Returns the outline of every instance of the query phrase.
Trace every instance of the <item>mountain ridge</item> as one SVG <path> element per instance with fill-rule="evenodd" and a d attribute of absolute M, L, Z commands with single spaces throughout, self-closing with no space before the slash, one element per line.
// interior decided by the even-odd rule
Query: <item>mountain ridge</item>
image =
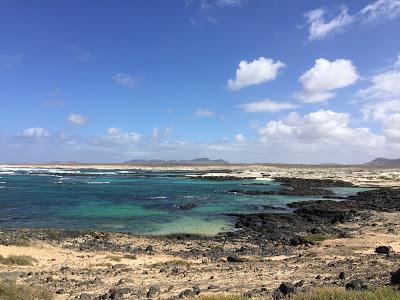
<path fill-rule="evenodd" d="M 364 164 L 365 166 L 374 167 L 400 167 L 400 159 L 391 159 L 380 157 L 377 158 Z"/>
<path fill-rule="evenodd" d="M 198 165 L 205 164 L 230 164 L 229 162 L 222 159 L 217 159 L 213 160 L 208 158 L 195 158 L 197 159 L 187 160 L 174 160 L 152 159 L 148 160 L 142 159 L 134 159 L 123 162 L 125 164 L 184 164 L 193 165 L 200 164 Z"/>

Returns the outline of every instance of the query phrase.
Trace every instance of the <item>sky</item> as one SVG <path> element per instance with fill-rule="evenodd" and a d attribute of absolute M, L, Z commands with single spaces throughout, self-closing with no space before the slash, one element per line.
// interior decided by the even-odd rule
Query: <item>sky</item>
<path fill-rule="evenodd" d="M 172 0 L 166 1 L 58 0 L 1 0 L 0 8 L 0 162 L 18 163 L 60 161 L 99 162 L 121 162 L 132 159 L 191 159 L 201 157 L 222 158 L 231 162 L 296 163 L 363 163 L 378 157 L 398 158 L 400 151 L 400 0 L 298 0 Z"/>

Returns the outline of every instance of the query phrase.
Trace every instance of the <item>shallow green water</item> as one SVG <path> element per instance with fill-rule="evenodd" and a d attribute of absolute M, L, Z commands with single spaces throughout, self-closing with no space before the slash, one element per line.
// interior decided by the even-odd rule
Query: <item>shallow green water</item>
<path fill-rule="evenodd" d="M 161 172 L 106 170 L 41 170 L 29 169 L 16 171 L 3 169 L 0 173 L 0 227 L 54 228 L 71 229 L 86 229 L 129 232 L 143 234 L 193 233 L 212 234 L 232 229 L 233 221 L 226 213 L 247 213 L 263 211 L 265 204 L 284 208 L 290 202 L 302 200 L 319 199 L 315 197 L 273 196 L 255 196 L 237 195 L 226 192 L 231 189 L 276 190 L 282 188 L 277 182 L 269 182 L 265 185 L 245 185 L 256 181 L 214 181 L 194 179 L 189 178 L 190 172 Z M 334 191 L 341 196 L 353 194 L 362 189 L 352 188 L 335 188 Z M 194 203 L 198 206 L 190 210 L 182 210 L 177 206 L 188 203 Z M 287 212 L 291 210 L 281 210 Z"/>

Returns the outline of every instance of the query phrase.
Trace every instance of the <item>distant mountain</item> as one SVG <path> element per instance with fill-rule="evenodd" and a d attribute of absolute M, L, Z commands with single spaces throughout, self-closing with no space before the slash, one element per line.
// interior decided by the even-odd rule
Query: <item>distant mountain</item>
<path fill-rule="evenodd" d="M 366 165 L 364 166 L 377 167 L 391 167 L 395 168 L 396 167 L 400 167 L 400 159 L 393 159 L 381 158 L 377 158 L 375 159 L 363 165 Z"/>
<path fill-rule="evenodd" d="M 126 164 L 177 164 L 196 165 L 219 164 L 228 164 L 230 163 L 222 159 L 220 159 L 212 160 L 208 158 L 196 158 L 198 159 L 188 160 L 169 160 L 153 159 L 149 160 L 139 159 L 135 159 L 124 162 Z"/>

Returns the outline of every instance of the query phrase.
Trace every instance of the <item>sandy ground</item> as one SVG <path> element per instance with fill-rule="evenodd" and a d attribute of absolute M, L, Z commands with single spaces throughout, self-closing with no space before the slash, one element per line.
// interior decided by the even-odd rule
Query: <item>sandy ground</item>
<path fill-rule="evenodd" d="M 92 251 L 73 250 L 73 244 L 81 242 L 74 238 L 60 243 L 45 241 L 34 241 L 31 245 L 23 247 L 13 246 L 0 246 L 0 254 L 4 256 L 13 255 L 29 255 L 38 260 L 33 266 L 1 266 L 0 279 L 13 278 L 20 282 L 47 286 L 54 291 L 60 293 L 56 295 L 56 299 L 70 299 L 85 293 L 101 295 L 113 288 L 129 287 L 131 290 L 129 299 L 139 299 L 144 297 L 152 284 L 161 287 L 156 299 L 168 299 L 193 286 L 199 286 L 202 294 L 219 292 L 230 293 L 243 293 L 268 294 L 283 281 L 297 282 L 304 279 L 304 288 L 322 285 L 342 285 L 337 275 L 342 271 L 346 271 L 349 278 L 360 278 L 372 285 L 389 282 L 389 271 L 397 269 L 400 256 L 396 254 L 388 257 L 374 253 L 376 247 L 382 245 L 391 246 L 396 252 L 400 252 L 400 213 L 374 213 L 372 218 L 367 221 L 361 220 L 343 226 L 349 227 L 354 235 L 350 238 L 344 238 L 327 240 L 313 246 L 290 247 L 288 254 L 274 256 L 242 255 L 249 261 L 238 263 L 228 263 L 225 257 L 212 258 L 208 257 L 188 257 L 183 254 L 189 249 L 210 249 L 217 246 L 237 249 L 247 245 L 238 243 L 229 245 L 208 241 L 185 240 L 178 243 L 162 239 L 115 234 L 112 239 L 115 244 L 121 244 L 141 248 L 151 245 L 155 250 L 151 253 L 139 253 L 134 260 L 128 252 Z M 62 271 L 63 266 L 71 268 Z"/>

